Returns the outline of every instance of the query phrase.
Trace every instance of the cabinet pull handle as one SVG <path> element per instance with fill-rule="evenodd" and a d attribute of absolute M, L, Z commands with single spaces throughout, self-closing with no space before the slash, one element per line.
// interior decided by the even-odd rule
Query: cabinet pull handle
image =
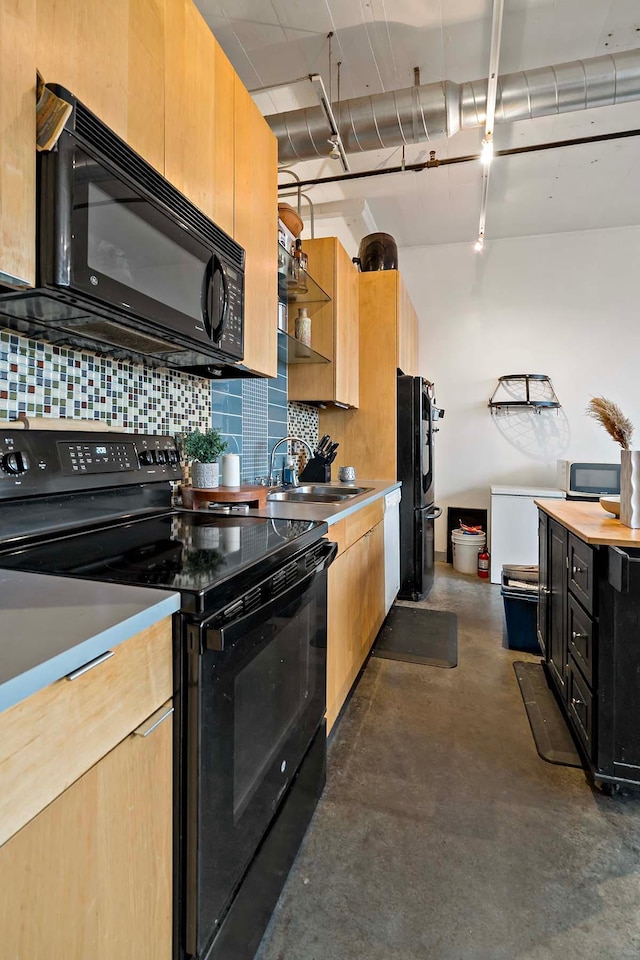
<path fill-rule="evenodd" d="M 114 656 L 114 651 L 109 650 L 83 665 L 70 673 L 66 675 L 66 679 L 70 681 L 75 680 L 100 664 L 105 662 Z"/>
<path fill-rule="evenodd" d="M 584 705 L 583 701 L 577 698 L 572 698 L 571 701 L 572 706 L 576 707 L 579 705 Z"/>
<path fill-rule="evenodd" d="M 174 713 L 174 706 L 166 704 L 161 707 L 137 728 L 133 732 L 134 735 L 145 738 L 150 734 L 165 720 Z"/>
<path fill-rule="evenodd" d="M 574 641 L 578 639 L 584 639 L 584 640 L 588 639 L 588 635 L 587 634 L 579 633 L 575 631 L 572 631 L 572 638 Z"/>
<path fill-rule="evenodd" d="M 584 569 L 576 565 L 574 565 L 572 569 L 572 572 L 573 576 L 580 574 L 584 572 Z"/>

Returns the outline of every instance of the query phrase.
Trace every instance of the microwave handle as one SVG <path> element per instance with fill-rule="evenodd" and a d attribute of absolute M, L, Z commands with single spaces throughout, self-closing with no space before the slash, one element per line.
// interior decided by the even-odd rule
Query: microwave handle
<path fill-rule="evenodd" d="M 228 293 L 226 277 L 222 263 L 216 254 L 212 254 L 205 271 L 205 290 L 203 300 L 203 313 L 205 325 L 210 337 L 214 342 L 218 342 L 221 338 L 226 320 L 228 307 Z M 211 290 L 214 276 L 218 272 L 221 276 L 223 291 L 223 305 L 219 317 L 212 318 L 209 307 Z"/>

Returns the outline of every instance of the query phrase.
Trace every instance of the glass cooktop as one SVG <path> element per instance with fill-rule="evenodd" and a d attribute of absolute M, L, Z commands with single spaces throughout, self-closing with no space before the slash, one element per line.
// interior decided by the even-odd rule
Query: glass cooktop
<path fill-rule="evenodd" d="M 140 586 L 149 586 L 201 594 L 282 552 L 287 555 L 322 537 L 327 525 L 319 522 L 242 517 L 213 516 L 203 513 L 170 512 L 166 515 L 125 523 L 44 542 L 0 557 L 0 566 L 40 573 L 69 576 Z"/>

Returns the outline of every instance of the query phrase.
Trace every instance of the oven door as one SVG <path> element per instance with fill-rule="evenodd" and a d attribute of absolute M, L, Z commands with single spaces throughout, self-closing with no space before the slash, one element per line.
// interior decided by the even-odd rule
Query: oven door
<path fill-rule="evenodd" d="M 186 953 L 200 957 L 205 954 L 264 835 L 323 718 L 326 701 L 326 567 L 334 557 L 337 547 L 323 541 L 322 558 L 308 574 L 301 564 L 301 576 L 257 608 L 220 628 L 213 617 L 198 627 L 200 649 L 191 651 L 187 672 L 186 935 Z M 251 589 L 238 602 L 251 601 Z"/>

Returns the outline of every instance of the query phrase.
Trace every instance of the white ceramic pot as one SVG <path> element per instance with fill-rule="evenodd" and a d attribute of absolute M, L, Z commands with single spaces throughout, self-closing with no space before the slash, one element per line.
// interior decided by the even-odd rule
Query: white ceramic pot
<path fill-rule="evenodd" d="M 626 450 L 622 449 L 621 455 L 620 500 L 620 522 L 631 528 L 640 528 L 640 450 Z"/>
<path fill-rule="evenodd" d="M 219 487 L 219 466 L 218 462 L 210 463 L 202 463 L 198 461 L 192 461 L 191 468 L 192 484 L 194 488 L 201 489 L 212 489 Z"/>

